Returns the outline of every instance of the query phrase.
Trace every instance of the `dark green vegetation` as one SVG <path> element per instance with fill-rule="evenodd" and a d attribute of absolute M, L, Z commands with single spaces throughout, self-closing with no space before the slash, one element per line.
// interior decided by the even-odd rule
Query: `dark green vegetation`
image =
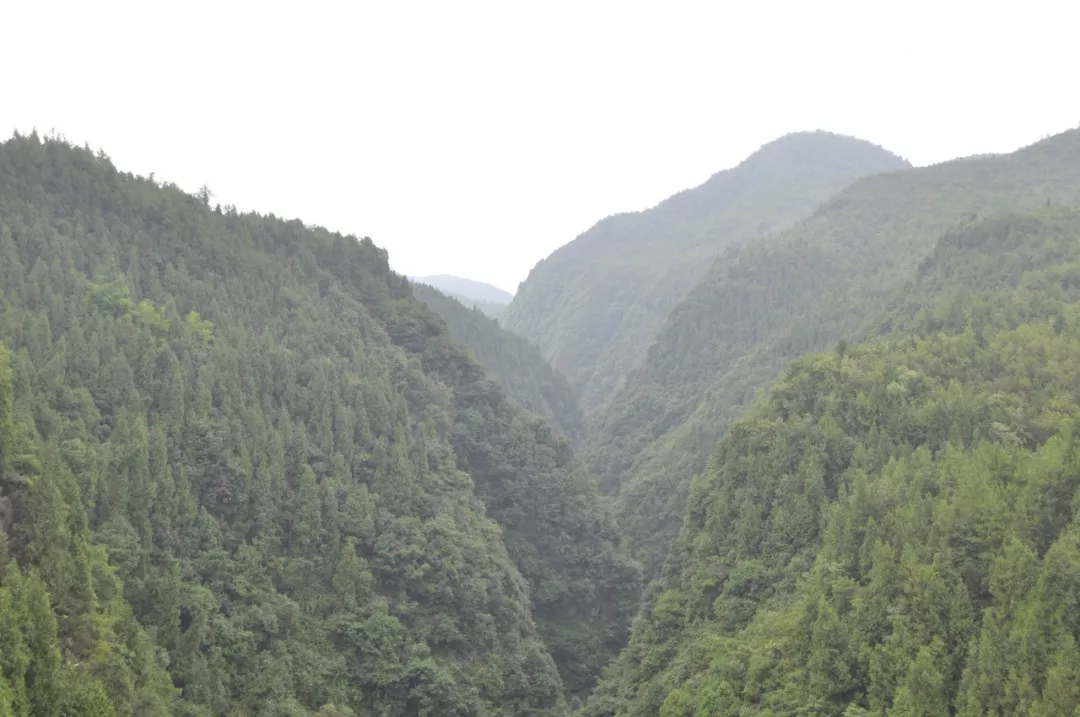
<path fill-rule="evenodd" d="M 510 398 L 526 409 L 545 417 L 574 443 L 580 442 L 584 435 L 584 425 L 577 399 L 565 378 L 551 367 L 536 348 L 523 338 L 500 327 L 497 321 L 487 316 L 482 310 L 468 307 L 459 300 L 423 284 L 413 284 L 413 293 L 446 322 L 452 338 L 469 349 L 488 374 L 499 382 Z"/>
<path fill-rule="evenodd" d="M 119 172 L 103 157 L 34 135 L 0 146 L 0 353 L 0 715 L 43 717 L 102 715 L 559 715 L 621 646 L 636 600 L 639 572 L 621 550 L 618 530 L 569 448 L 544 420 L 514 406 L 399 276 L 389 271 L 386 253 L 370 243 L 276 219 L 210 207 L 206 199 Z"/>
<path fill-rule="evenodd" d="M 829 353 L 803 357 L 730 429 L 693 485 L 684 524 L 659 582 L 652 586 L 628 648 L 607 675 L 584 714 L 677 717 L 725 715 L 1075 715 L 1080 707 L 1080 519 L 1080 213 L 1053 207 L 971 223 L 944 236 L 863 333 L 888 337 L 877 345 L 838 345 Z M 1064 151 L 1077 137 L 1068 134 L 1027 154 Z"/>
<path fill-rule="evenodd" d="M 672 311 L 642 363 L 631 373 L 588 439 L 587 461 L 605 491 L 617 492 L 620 522 L 650 576 L 656 574 L 681 523 L 691 477 L 703 469 L 714 444 L 757 393 L 782 373 L 790 361 L 808 351 L 821 351 L 843 337 L 853 338 L 867 317 L 880 310 L 914 275 L 914 270 L 944 232 L 982 215 L 1052 203 L 1080 205 L 1080 131 L 1070 131 L 1006 156 L 963 159 L 932 167 L 863 178 L 824 204 L 812 217 L 775 236 L 727 250 L 688 296 Z"/>
<path fill-rule="evenodd" d="M 786 137 L 733 170 L 644 214 L 607 220 L 565 251 L 585 251 L 574 286 L 604 288 L 601 261 L 641 282 L 605 337 L 577 292 L 558 315 L 600 342 L 575 353 L 579 378 L 597 400 L 587 457 L 616 501 L 620 527 L 572 448 L 584 424 L 569 385 L 529 344 L 471 308 L 390 271 L 387 254 L 369 241 L 209 205 L 209 198 L 118 172 L 106 157 L 34 135 L 0 144 L 0 717 L 175 715 L 557 717 L 583 702 L 584 717 L 1078 715 L 1080 707 L 1080 130 L 1013 153 L 863 178 L 790 228 L 738 244 L 796 219 L 822 185 L 900 161 L 867 143 L 823 134 Z M 640 298 L 681 272 L 657 236 L 700 258 L 729 243 L 707 274 L 674 308 L 645 355 L 631 347 Z M 640 362 L 603 403 L 604 384 L 639 354 Z M 629 554 L 641 556 L 652 581 L 639 608 L 641 573 Z"/>
<path fill-rule="evenodd" d="M 476 308 L 491 318 L 498 319 L 504 316 L 509 305 L 513 299 L 513 295 L 492 285 L 450 275 L 435 275 L 423 277 L 410 277 L 413 282 L 435 288 L 444 294 L 456 299 L 465 306 Z"/>
<path fill-rule="evenodd" d="M 590 424 L 601 415 L 600 409 L 647 348 L 670 310 L 698 281 L 718 252 L 725 246 L 779 229 L 809 215 L 820 203 L 861 176 L 905 167 L 906 163 L 881 148 L 853 138 L 819 132 L 790 135 L 766 145 L 735 169 L 719 172 L 699 187 L 681 192 L 649 210 L 609 217 L 538 264 L 521 286 L 503 323 L 541 348 L 553 366 L 570 380 Z"/>

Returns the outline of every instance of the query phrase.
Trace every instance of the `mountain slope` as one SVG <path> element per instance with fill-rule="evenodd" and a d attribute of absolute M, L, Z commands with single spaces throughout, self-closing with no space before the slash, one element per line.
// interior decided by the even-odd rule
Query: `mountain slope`
<path fill-rule="evenodd" d="M 670 309 L 690 290 L 708 267 L 713 257 L 726 245 L 774 231 L 810 214 L 819 203 L 863 175 L 903 168 L 907 164 L 887 151 L 861 140 L 820 132 L 789 135 L 766 145 L 736 168 L 718 173 L 700 186 L 680 193 L 646 211 L 608 217 L 539 263 L 520 287 L 503 323 L 541 348 L 554 367 L 565 375 L 580 396 L 583 410 L 590 421 L 645 350 Z"/>
<path fill-rule="evenodd" d="M 469 308 L 460 301 L 424 284 L 413 284 L 413 293 L 446 322 L 453 338 L 470 350 L 489 375 L 497 380 L 511 399 L 528 410 L 545 417 L 574 443 L 580 442 L 584 435 L 583 420 L 576 399 L 565 378 L 551 367 L 536 348 L 519 336 L 501 328 L 497 322 L 478 310 Z"/>
<path fill-rule="evenodd" d="M 623 639 L 640 578 L 593 484 L 546 422 L 515 407 L 388 265 L 387 253 L 370 243 L 263 216 L 220 211 L 174 188 L 117 171 L 105 157 L 34 135 L 0 144 L 0 371 L 0 560 L 15 559 L 0 571 L 0 699 L 51 716 L 50 694 L 72 694 L 66 714 L 153 714 L 386 715 L 556 715 L 565 712 L 564 694 L 585 690 Z"/>
<path fill-rule="evenodd" d="M 916 715 L 1071 714 L 1079 708 L 1080 616 L 1074 597 L 1080 585 L 1080 528 L 1074 498 L 1080 483 L 1080 212 L 1052 209 L 1036 214 L 995 218 L 946 235 L 914 275 L 914 282 L 873 319 L 866 334 L 893 337 L 876 345 L 838 345 L 831 353 L 803 358 L 729 430 L 693 487 L 683 527 L 663 573 L 635 624 L 631 645 L 614 665 L 584 712 L 588 717 L 658 714 L 668 717 L 720 714 Z"/>
<path fill-rule="evenodd" d="M 669 316 L 642 364 L 631 373 L 590 437 L 585 457 L 605 490 L 619 493 L 620 524 L 626 529 L 650 575 L 656 573 L 679 526 L 691 476 L 702 469 L 713 444 L 723 435 L 727 423 L 798 354 L 823 348 L 858 329 L 861 322 L 900 289 L 943 231 L 981 214 L 1056 202 L 1071 204 L 1080 201 L 1080 131 L 1070 131 L 1009 155 L 960 160 L 931 167 L 864 178 L 827 202 L 812 217 L 775 236 L 726 252 Z"/>

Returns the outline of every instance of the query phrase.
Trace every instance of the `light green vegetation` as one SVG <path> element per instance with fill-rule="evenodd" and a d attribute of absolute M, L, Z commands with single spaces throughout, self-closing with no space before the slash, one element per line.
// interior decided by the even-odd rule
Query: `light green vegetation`
<path fill-rule="evenodd" d="M 1080 131 L 1071 131 L 1009 155 L 960 160 L 936 166 L 866 177 L 827 201 L 811 217 L 780 234 L 727 250 L 666 320 L 640 366 L 630 373 L 589 437 L 584 456 L 604 490 L 618 495 L 620 523 L 650 575 L 658 573 L 670 542 L 678 532 L 692 475 L 699 472 L 729 423 L 796 358 L 806 352 L 825 350 L 841 338 L 856 339 L 861 325 L 915 278 L 915 270 L 945 232 L 983 216 L 1051 204 L 1080 205 Z"/>
<path fill-rule="evenodd" d="M 980 222 L 944 236 L 916 273 L 916 280 L 871 323 L 888 329 L 889 339 L 873 345 L 839 344 L 831 352 L 802 358 L 730 428 L 691 489 L 686 518 L 664 570 L 634 626 L 632 642 L 608 674 L 584 714 L 679 717 L 723 715 L 1072 715 L 1079 705 L 1080 533 L 1076 500 L 1080 472 L 1080 214 L 1048 208 L 1040 214 L 1012 215 Z"/>

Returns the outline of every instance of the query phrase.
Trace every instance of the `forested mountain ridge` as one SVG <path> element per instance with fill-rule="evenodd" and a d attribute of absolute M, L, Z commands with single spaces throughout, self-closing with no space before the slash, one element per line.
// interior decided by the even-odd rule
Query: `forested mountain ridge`
<path fill-rule="evenodd" d="M 579 396 L 587 421 L 592 422 L 626 373 L 642 355 L 671 308 L 692 288 L 724 246 L 776 230 L 809 215 L 820 203 L 863 175 L 905 168 L 907 163 L 885 150 L 864 141 L 822 132 L 792 134 L 767 144 L 735 168 L 718 173 L 698 187 L 680 192 L 646 211 L 616 215 L 603 220 L 535 266 L 517 292 L 503 323 L 539 346 L 554 367 L 566 376 Z"/>
<path fill-rule="evenodd" d="M 105 157 L 31 134 L 0 145 L 0 357 L 0 711 L 17 715 L 307 715 L 561 715 L 565 696 L 585 690 L 622 641 L 639 582 L 639 571 L 621 550 L 619 531 L 568 446 L 545 422 L 514 407 L 389 266 L 386 253 L 371 243 L 282 220 L 209 207 L 208 200 L 117 171 Z"/>
<path fill-rule="evenodd" d="M 424 277 L 409 277 L 414 283 L 431 287 L 467 306 L 477 308 L 490 317 L 496 319 L 503 317 L 514 295 L 492 285 L 450 275 L 433 275 Z"/>
<path fill-rule="evenodd" d="M 476 308 L 470 308 L 461 301 L 423 283 L 413 283 L 413 293 L 446 322 L 452 337 L 471 351 L 490 376 L 498 380 L 507 394 L 521 406 L 546 418 L 575 444 L 584 438 L 584 423 L 577 400 L 565 378 L 550 366 L 537 348 L 521 337 L 503 328 L 483 311 Z"/>
<path fill-rule="evenodd" d="M 1032 213 L 991 218 L 947 233 L 915 272 L 915 279 L 869 321 L 864 336 L 887 334 L 878 345 L 837 345 L 830 353 L 800 358 L 746 415 L 733 423 L 690 492 L 684 525 L 634 627 L 631 645 L 608 672 L 584 712 L 588 717 L 816 714 L 852 717 L 859 715 L 1073 715 L 1080 706 L 1080 616 L 1075 599 L 1080 587 L 1080 442 L 1080 212 L 1051 207 Z"/>
<path fill-rule="evenodd" d="M 1080 131 L 1069 131 L 1007 155 L 963 159 L 939 165 L 863 178 L 822 205 L 811 217 L 778 235 L 727 250 L 666 320 L 642 363 L 632 371 L 589 437 L 583 456 L 605 491 L 616 493 L 620 520 L 648 574 L 655 576 L 681 523 L 691 475 L 703 469 L 712 447 L 758 391 L 781 374 L 791 360 L 806 352 L 824 349 L 844 336 L 853 336 L 867 316 L 877 311 L 912 278 L 916 267 L 944 231 L 984 214 L 1051 203 L 1080 204 Z"/>

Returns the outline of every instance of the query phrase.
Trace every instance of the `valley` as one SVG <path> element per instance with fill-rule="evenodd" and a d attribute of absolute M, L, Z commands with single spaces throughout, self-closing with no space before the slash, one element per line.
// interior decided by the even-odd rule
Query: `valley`
<path fill-rule="evenodd" d="M 456 276 L 404 277 L 377 241 L 215 203 L 51 135 L 17 134 L 0 145 L 0 717 L 156 715 L 591 717 L 1070 715 L 1080 709 L 1080 521 L 1080 130 L 1067 130 L 1010 153 L 963 158 L 919 168 L 872 142 L 827 132 L 792 133 L 766 144 L 737 165 L 644 211 L 607 217 L 538 263 L 515 295 Z"/>

